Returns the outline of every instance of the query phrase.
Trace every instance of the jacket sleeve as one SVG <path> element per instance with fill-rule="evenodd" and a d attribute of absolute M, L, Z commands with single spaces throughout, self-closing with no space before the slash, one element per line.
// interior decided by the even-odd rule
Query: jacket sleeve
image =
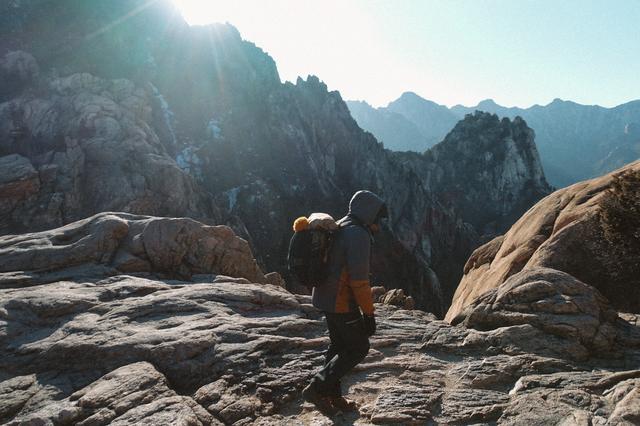
<path fill-rule="evenodd" d="M 371 241 L 369 233 L 362 229 L 357 228 L 351 234 L 348 239 L 346 256 L 349 279 L 349 284 L 358 305 L 364 314 L 372 315 L 374 312 L 373 300 L 369 280 Z"/>

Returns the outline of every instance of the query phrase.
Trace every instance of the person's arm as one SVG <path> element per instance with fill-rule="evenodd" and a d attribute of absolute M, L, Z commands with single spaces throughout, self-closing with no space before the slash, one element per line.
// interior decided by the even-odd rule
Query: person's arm
<path fill-rule="evenodd" d="M 374 312 L 373 301 L 369 279 L 371 243 L 370 235 L 364 230 L 359 228 L 352 231 L 348 239 L 346 258 L 347 258 L 347 268 L 350 280 L 349 283 L 357 303 L 360 308 L 365 315 L 373 316 Z"/>

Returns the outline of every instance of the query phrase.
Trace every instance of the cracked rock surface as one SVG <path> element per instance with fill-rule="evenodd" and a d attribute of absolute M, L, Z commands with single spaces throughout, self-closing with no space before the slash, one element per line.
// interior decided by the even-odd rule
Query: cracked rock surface
<path fill-rule="evenodd" d="M 343 380 L 344 391 L 359 404 L 359 412 L 327 418 L 300 399 L 301 390 L 322 362 L 328 339 L 322 315 L 311 306 L 309 296 L 295 295 L 278 286 L 244 277 L 222 274 L 225 257 L 203 258 L 197 256 L 198 241 L 218 236 L 214 229 L 193 221 L 107 214 L 41 234 L 1 237 L 4 274 L 24 277 L 20 280 L 5 280 L 0 291 L 0 421 L 9 424 L 186 424 L 282 425 L 299 424 L 607 424 L 638 424 L 640 341 L 636 315 L 611 316 L 605 301 L 585 291 L 579 281 L 545 271 L 520 276 L 518 282 L 479 302 L 476 307 L 498 305 L 502 308 L 469 314 L 469 326 L 449 324 L 423 312 L 377 303 L 378 331 L 372 338 L 370 354 Z M 555 294 L 598 309 L 599 317 L 610 326 L 610 346 L 586 345 L 585 356 L 575 357 L 570 349 L 591 336 L 558 331 L 549 325 L 565 311 L 552 303 Z M 193 271 L 189 278 L 172 277 L 141 262 L 130 262 L 126 274 L 113 261 L 133 250 L 136 234 L 144 245 L 154 240 L 158 258 L 168 263 L 179 252 Z M 518 290 L 529 285 L 544 303 L 525 322 L 500 320 L 501 327 L 490 326 L 492 318 L 522 315 Z M 85 271 L 77 279 L 60 274 L 60 265 L 73 260 L 75 269 Z M 538 287 L 555 276 L 560 281 L 555 293 L 541 291 Z M 107 260 L 91 255 L 98 247 L 116 247 Z M 96 244 L 100 235 L 118 235 L 118 244 Z M 233 252 L 236 236 L 220 239 L 220 247 Z M 37 271 L 12 271 L 11 266 L 35 265 L 35 259 L 40 262 Z M 66 244 L 51 245 L 52 237 L 73 234 Z M 246 250 L 235 262 L 249 262 L 251 252 Z M 177 223 L 184 232 L 168 232 Z M 54 250 L 46 256 L 37 254 L 41 250 Z M 170 244 L 182 240 L 181 250 Z M 21 262 L 22 256 L 32 256 L 33 260 Z M 153 238 L 144 235 L 153 228 Z"/>
<path fill-rule="evenodd" d="M 308 296 L 295 296 L 270 284 L 252 284 L 221 276 L 208 276 L 206 282 L 166 281 L 121 275 L 93 282 L 59 282 L 2 291 L 3 330 L 0 392 L 3 396 L 0 412 L 4 421 L 17 425 L 27 421 L 60 424 L 161 424 L 291 424 L 330 421 L 300 400 L 300 391 L 322 360 L 322 352 L 328 343 L 321 315 L 310 306 Z M 508 355 L 492 345 L 496 331 L 482 332 L 449 325 L 423 313 L 378 304 L 379 332 L 372 339 L 372 348 L 365 360 L 344 381 L 349 395 L 360 404 L 359 416 L 338 415 L 337 423 L 378 424 L 473 424 L 487 422 L 522 424 L 532 420 L 554 422 L 582 413 L 589 419 L 631 424 L 637 415 L 639 373 L 621 359 L 612 361 L 593 359 L 581 362 L 530 353 L 512 346 Z"/>

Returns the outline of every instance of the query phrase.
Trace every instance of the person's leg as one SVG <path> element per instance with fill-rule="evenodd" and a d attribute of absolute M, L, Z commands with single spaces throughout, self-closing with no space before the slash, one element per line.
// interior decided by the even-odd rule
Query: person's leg
<path fill-rule="evenodd" d="M 330 344 L 325 355 L 325 360 L 324 365 L 326 365 L 338 354 L 340 346 L 340 340 L 338 335 L 335 330 L 336 329 L 332 330 L 332 326 L 330 325 L 327 319 L 327 324 L 329 332 Z"/>
<path fill-rule="evenodd" d="M 302 395 L 305 400 L 314 404 L 322 412 L 327 415 L 331 415 L 335 414 L 335 408 L 332 403 L 333 399 L 340 397 L 341 393 L 339 382 L 331 386 L 323 386 L 318 379 L 319 372 L 314 377 L 309 385 L 302 391 Z M 335 321 L 330 320 L 330 314 L 325 313 L 325 317 L 329 334 L 330 342 L 329 346 L 325 355 L 324 369 L 330 362 L 336 358 L 342 349 L 342 341 L 339 333 L 335 326 Z"/>
<path fill-rule="evenodd" d="M 339 354 L 343 349 L 344 345 L 337 330 L 336 329 L 335 325 L 330 325 L 327 319 L 327 324 L 329 332 L 330 342 L 331 342 L 327 351 L 325 355 L 325 359 L 324 366 L 326 367 L 333 358 Z M 335 397 L 339 397 L 342 395 L 341 384 L 339 380 L 335 384 L 332 389 L 328 390 L 330 395 Z"/>
<path fill-rule="evenodd" d="M 338 381 L 348 372 L 365 358 L 369 350 L 369 341 L 364 329 L 364 324 L 362 318 L 358 312 L 356 315 L 349 315 L 338 321 L 338 333 L 344 344 L 340 349 L 338 355 L 328 364 L 329 373 L 329 377 Z"/>
<path fill-rule="evenodd" d="M 340 345 L 335 347 L 337 354 L 315 375 L 314 380 L 319 392 L 326 395 L 334 395 L 341 378 L 365 357 L 369 349 L 369 342 L 364 330 L 364 325 L 361 317 L 359 313 L 346 314 L 333 314 L 327 313 L 327 322 L 330 328 L 337 337 L 335 341 L 339 341 Z"/>

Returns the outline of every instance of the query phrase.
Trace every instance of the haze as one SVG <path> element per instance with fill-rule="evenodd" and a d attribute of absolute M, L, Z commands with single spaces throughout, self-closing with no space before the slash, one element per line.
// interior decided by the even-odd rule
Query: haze
<path fill-rule="evenodd" d="M 449 106 L 456 104 L 475 105 L 482 99 L 491 98 L 501 105 L 527 107 L 533 104 L 546 104 L 556 97 L 581 103 L 614 106 L 640 97 L 638 78 L 640 72 L 640 2 L 636 0 L 599 1 L 565 0 L 561 2 L 546 0 L 451 0 L 447 1 L 401 0 L 298 1 L 290 0 L 253 1 L 245 0 L 174 0 L 186 20 L 193 26 L 216 22 L 229 22 L 238 28 L 244 38 L 257 44 L 275 59 L 282 79 L 293 81 L 299 76 L 317 75 L 333 90 L 339 90 L 344 99 L 365 100 L 376 106 L 385 105 L 405 91 L 413 91 L 424 97 Z"/>

